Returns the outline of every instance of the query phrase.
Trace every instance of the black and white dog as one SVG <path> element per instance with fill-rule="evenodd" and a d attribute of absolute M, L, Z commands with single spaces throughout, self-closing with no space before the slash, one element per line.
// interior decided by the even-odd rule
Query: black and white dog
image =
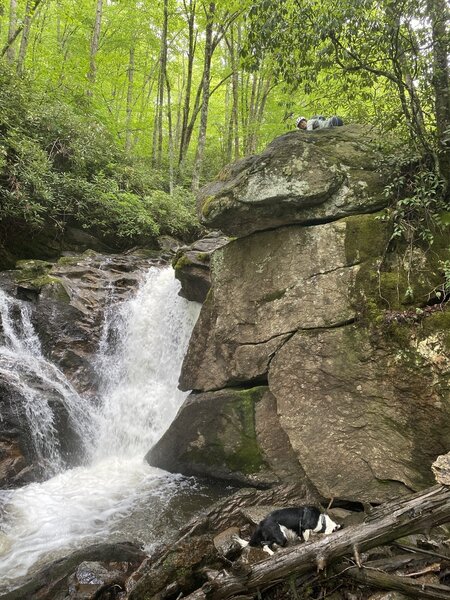
<path fill-rule="evenodd" d="M 282 547 L 286 546 L 289 541 L 298 541 L 301 539 L 308 541 L 311 533 L 317 533 L 330 534 L 335 531 L 339 530 L 341 526 L 333 521 L 327 514 L 323 513 L 317 508 L 313 506 L 302 506 L 300 507 L 286 508 L 273 511 L 264 519 L 258 525 L 249 542 L 237 537 L 236 539 L 243 549 L 247 546 L 260 547 L 269 554 L 273 554 L 271 547 L 273 543 Z"/>

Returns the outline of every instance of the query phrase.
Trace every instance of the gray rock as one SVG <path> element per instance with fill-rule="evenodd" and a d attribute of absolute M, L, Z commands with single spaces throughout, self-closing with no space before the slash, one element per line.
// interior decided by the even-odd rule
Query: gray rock
<path fill-rule="evenodd" d="M 244 390 L 232 389 L 200 394 L 191 394 L 185 402 L 177 417 L 158 443 L 151 449 L 146 458 L 154 466 L 190 475 L 205 475 L 241 483 L 260 486 L 273 485 L 281 481 L 288 482 L 306 481 L 305 475 L 290 447 L 285 433 L 279 423 L 274 398 L 265 386 Z"/>
<path fill-rule="evenodd" d="M 243 159 L 225 168 L 214 182 L 205 186 L 199 193 L 198 210 L 201 219 L 208 227 L 219 228 L 227 234 L 241 237 L 254 232 L 294 223 L 312 223 L 335 220 L 349 215 L 370 212 L 380 209 L 386 202 L 382 194 L 385 179 L 377 169 L 379 158 L 372 143 L 378 136 L 366 128 L 355 125 L 323 130 L 312 132 L 293 131 L 275 139 L 262 154 Z"/>
<path fill-rule="evenodd" d="M 180 378 L 180 389 L 209 390 L 250 382 L 266 380 L 269 363 L 272 357 L 293 333 L 299 329 L 337 326 L 354 319 L 355 313 L 349 292 L 353 285 L 360 266 L 346 256 L 346 221 L 307 228 L 296 226 L 256 234 L 230 243 L 214 253 L 212 261 L 214 287 L 205 304 L 193 333 Z"/>
<path fill-rule="evenodd" d="M 189 246 L 181 248 L 177 253 L 173 261 L 173 266 L 175 270 L 175 276 L 180 282 L 182 287 L 179 293 L 181 296 L 189 300 L 203 303 L 211 286 L 210 273 L 210 261 L 212 253 L 217 249 L 228 243 L 229 239 L 218 232 L 212 232 L 207 236 L 195 242 Z"/>
<path fill-rule="evenodd" d="M 442 401 L 439 391 L 433 389 L 432 382 L 435 376 L 430 370 L 418 367 L 415 361 L 406 361 L 395 347 L 370 336 L 369 332 L 356 326 L 351 326 L 330 330 L 297 333 L 279 352 L 272 362 L 269 375 L 271 391 L 276 398 L 281 423 L 300 462 L 320 493 L 326 497 L 337 497 L 381 502 L 390 497 L 425 487 L 432 483 L 430 463 L 446 442 L 441 423 L 450 423 L 450 405 Z"/>

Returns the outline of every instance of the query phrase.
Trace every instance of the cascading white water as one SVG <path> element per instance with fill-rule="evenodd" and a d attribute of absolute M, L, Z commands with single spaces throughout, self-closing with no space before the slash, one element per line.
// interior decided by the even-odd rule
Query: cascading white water
<path fill-rule="evenodd" d="M 56 398 L 63 405 L 69 416 L 72 428 L 76 430 L 81 440 L 87 440 L 92 433 L 90 429 L 89 406 L 85 400 L 81 398 L 59 369 L 53 364 L 46 360 L 42 354 L 40 342 L 33 328 L 27 304 L 14 299 L 0 290 L 0 313 L 3 337 L 3 343 L 0 347 L 0 377 L 6 381 L 11 389 L 15 389 L 21 400 L 20 415 L 26 419 L 36 455 L 38 461 L 48 474 L 53 474 L 61 470 L 62 464 L 58 443 L 57 433 L 54 424 L 54 413 L 49 401 Z"/>
<path fill-rule="evenodd" d="M 153 269 L 149 273 L 146 281 L 134 299 L 117 311 L 111 308 L 103 331 L 118 342 L 112 348 L 108 347 L 103 336 L 101 347 L 104 351 L 99 355 L 98 368 L 103 377 L 102 394 L 103 400 L 100 411 L 96 414 L 97 434 L 92 452 L 95 459 L 116 455 L 130 457 L 143 456 L 162 434 L 173 419 L 185 395 L 176 388 L 181 364 L 192 329 L 198 316 L 199 304 L 189 303 L 177 296 L 178 286 L 170 269 L 161 270 Z"/>
<path fill-rule="evenodd" d="M 102 401 L 97 408 L 89 407 L 88 418 L 83 419 L 90 464 L 62 472 L 42 483 L 35 483 L 17 490 L 0 492 L 0 505 L 3 523 L 0 533 L 0 578 L 6 589 L 14 587 L 19 579 L 31 570 L 81 545 L 106 539 L 117 523 L 132 511 L 138 501 L 164 503 L 186 483 L 183 479 L 147 465 L 142 458 L 166 429 L 186 395 L 176 388 L 182 359 L 194 324 L 198 316 L 199 306 L 178 296 L 179 284 L 174 278 L 172 270 L 151 268 L 136 297 L 120 306 L 112 306 L 108 313 L 97 363 L 102 381 Z M 26 363 L 28 353 L 44 361 L 28 317 L 25 334 L 15 331 L 7 310 L 4 324 L 5 336 L 13 340 Z M 72 389 L 57 369 L 45 361 L 37 370 L 58 372 L 57 385 L 65 389 Z M 37 436 L 45 436 L 52 430 L 49 426 Z M 39 419 L 39 414 L 30 413 L 30 420 Z M 11 363 L 10 367 L 15 373 L 16 365 Z M 68 402 L 69 413 L 73 407 Z M 2 302 L 10 302 L 2 296 Z"/>

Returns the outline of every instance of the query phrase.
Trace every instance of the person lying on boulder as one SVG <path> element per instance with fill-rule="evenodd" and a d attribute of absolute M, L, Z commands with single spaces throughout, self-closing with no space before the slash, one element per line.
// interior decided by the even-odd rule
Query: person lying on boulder
<path fill-rule="evenodd" d="M 307 120 L 306 117 L 298 117 L 296 121 L 296 125 L 298 129 L 311 131 L 312 130 L 326 128 L 331 128 L 337 126 L 341 126 L 344 124 L 342 119 L 337 116 L 333 116 L 327 119 L 322 116 L 314 116 Z"/>

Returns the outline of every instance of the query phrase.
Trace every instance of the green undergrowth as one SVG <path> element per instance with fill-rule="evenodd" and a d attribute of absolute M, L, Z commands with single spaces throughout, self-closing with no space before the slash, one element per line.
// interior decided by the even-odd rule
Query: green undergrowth
<path fill-rule="evenodd" d="M 67 225 L 76 225 L 99 237 L 116 249 L 154 242 L 157 236 L 167 234 L 183 237 L 192 236 L 198 225 L 195 213 L 195 202 L 191 193 L 179 186 L 169 195 L 166 174 L 151 168 L 147 161 L 128 159 L 116 141 L 101 123 L 96 120 L 86 99 L 80 107 L 63 98 L 55 98 L 34 88 L 30 81 L 20 78 L 6 67 L 0 66 L 0 240 L 5 247 L 5 241 L 14 240 L 14 232 L 19 232 L 18 238 L 30 237 L 43 230 L 52 230 L 53 237 L 62 236 Z"/>

